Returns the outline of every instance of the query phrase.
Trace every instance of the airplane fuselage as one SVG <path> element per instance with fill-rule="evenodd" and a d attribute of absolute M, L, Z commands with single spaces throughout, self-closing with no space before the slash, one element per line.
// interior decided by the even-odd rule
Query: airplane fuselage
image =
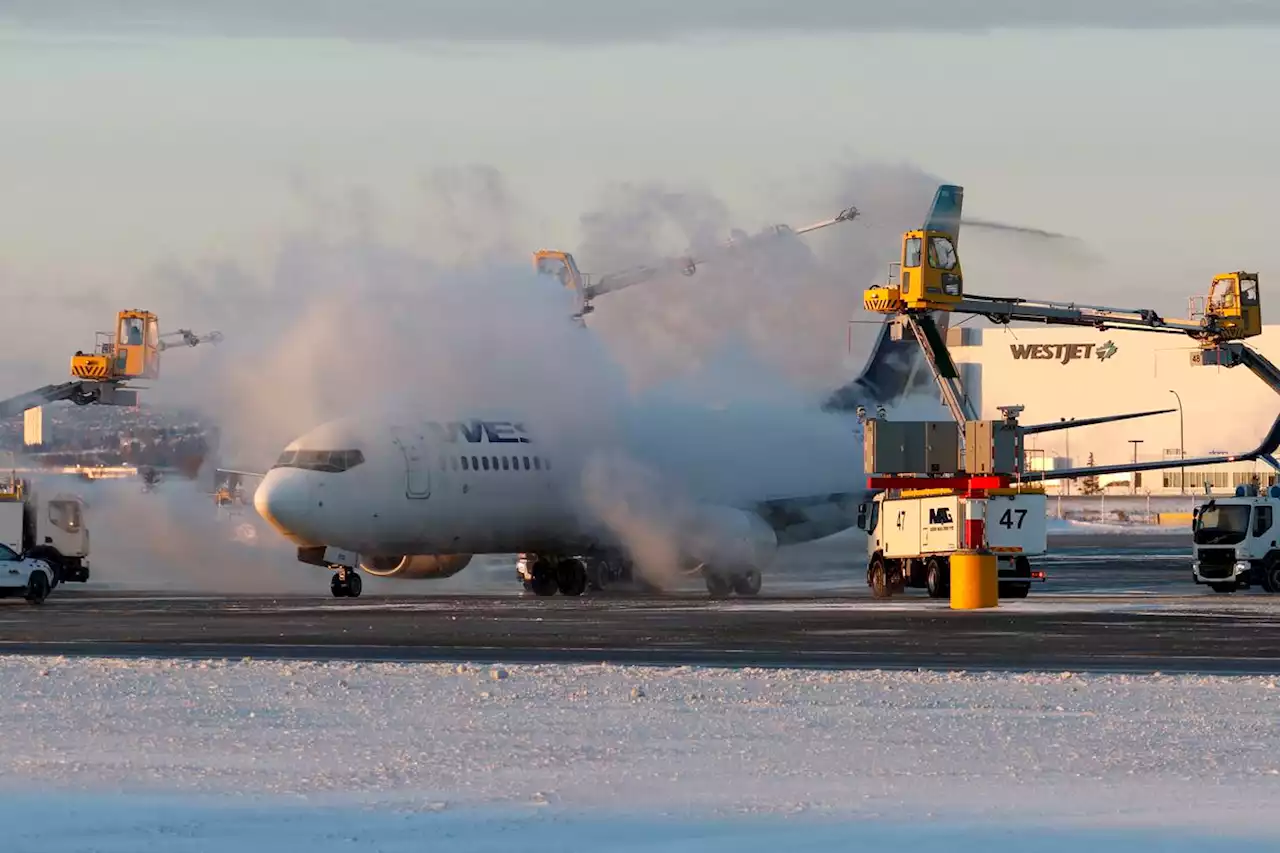
<path fill-rule="evenodd" d="M 769 516 L 780 545 L 806 541 L 851 527 L 856 512 L 850 505 L 865 493 L 859 436 L 845 417 L 808 413 L 795 416 L 774 413 L 638 407 L 606 423 L 555 424 L 515 415 L 453 418 L 435 412 L 329 422 L 290 443 L 257 491 L 255 503 L 260 513 L 299 547 L 333 546 L 369 556 L 550 552 L 572 554 L 593 548 L 624 548 L 641 524 L 660 526 L 686 509 L 727 508 Z"/>

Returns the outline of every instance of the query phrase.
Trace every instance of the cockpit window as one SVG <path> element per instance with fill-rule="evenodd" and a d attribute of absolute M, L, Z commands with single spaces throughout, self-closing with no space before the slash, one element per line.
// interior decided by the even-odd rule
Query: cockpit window
<path fill-rule="evenodd" d="M 365 461 L 362 453 L 359 449 L 337 450 L 285 450 L 272 468 L 295 468 L 330 473 L 339 473 L 349 470 Z"/>

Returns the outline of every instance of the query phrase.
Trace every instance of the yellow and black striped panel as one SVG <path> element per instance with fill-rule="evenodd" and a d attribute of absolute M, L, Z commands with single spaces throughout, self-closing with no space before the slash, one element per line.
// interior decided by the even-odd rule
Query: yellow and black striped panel
<path fill-rule="evenodd" d="M 71 367 L 71 374 L 80 379 L 105 380 L 110 376 L 110 362 L 108 357 L 100 355 L 78 355 L 73 357 Z"/>

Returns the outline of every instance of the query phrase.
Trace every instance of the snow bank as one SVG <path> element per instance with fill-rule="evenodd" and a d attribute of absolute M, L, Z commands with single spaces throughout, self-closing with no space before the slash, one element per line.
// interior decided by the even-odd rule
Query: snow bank
<path fill-rule="evenodd" d="M 1181 526 L 1169 526 L 1138 524 L 1111 524 L 1050 517 L 1046 521 L 1046 531 L 1051 534 L 1087 534 L 1091 533 L 1102 534 L 1123 534 L 1138 535 L 1162 534 L 1188 536 L 1188 528 Z"/>
<path fill-rule="evenodd" d="M 1034 822 L 1048 827 L 1156 827 L 1280 836 L 1270 805 L 1280 796 L 1279 678 L 956 674 L 576 666 L 475 667 L 431 664 L 72 659 L 0 657 L 0 714 L 12 736 L 0 741 L 0 790 L 56 792 L 56 820 L 24 823 L 25 838 L 63 823 L 75 794 L 124 794 L 143 804 L 156 794 L 239 799 L 246 808 L 284 798 L 320 809 L 371 806 L 414 813 L 534 809 L 563 819 L 601 809 L 696 820 L 802 815 L 811 820 Z M 118 811 L 111 821 L 160 821 L 149 807 Z M 314 835 L 333 823 L 297 818 Z M 233 839 L 235 821 L 214 821 L 217 831 Z M 164 808 L 163 817 L 183 827 L 181 812 Z M 510 843 L 529 850 L 522 830 Z M 95 850 L 112 849 L 95 834 Z"/>

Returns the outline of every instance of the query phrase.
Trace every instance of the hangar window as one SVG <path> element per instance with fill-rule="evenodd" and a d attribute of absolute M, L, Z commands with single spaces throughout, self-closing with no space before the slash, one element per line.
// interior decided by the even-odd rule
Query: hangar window
<path fill-rule="evenodd" d="M 342 473 L 366 461 L 359 449 L 329 451 L 325 450 L 285 450 L 272 468 L 293 468 L 330 473 Z"/>

